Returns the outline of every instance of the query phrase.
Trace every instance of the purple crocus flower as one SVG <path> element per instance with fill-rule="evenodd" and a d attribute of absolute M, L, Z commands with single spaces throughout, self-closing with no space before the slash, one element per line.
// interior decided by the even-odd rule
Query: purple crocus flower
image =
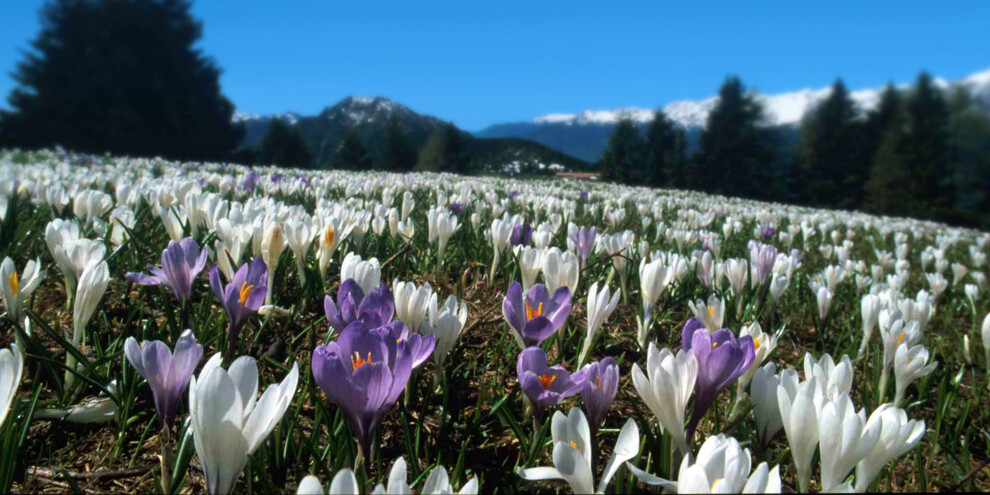
<path fill-rule="evenodd" d="M 731 331 L 723 328 L 710 333 L 698 319 L 692 318 L 685 324 L 682 334 L 682 349 L 693 351 L 698 362 L 698 372 L 695 388 L 695 400 L 691 418 L 686 431 L 688 440 L 692 437 L 698 423 L 713 403 L 719 392 L 733 383 L 745 373 L 755 358 L 755 346 L 751 335 L 737 339 Z"/>
<path fill-rule="evenodd" d="M 261 179 L 261 176 L 252 170 L 247 173 L 244 178 L 242 184 L 245 189 L 249 191 L 253 191 Z"/>
<path fill-rule="evenodd" d="M 354 279 L 347 279 L 337 288 L 336 303 L 329 295 L 325 296 L 324 304 L 325 314 L 328 323 L 340 333 L 351 323 L 357 320 L 359 310 L 360 306 L 364 299 L 364 294 L 361 288 Z"/>
<path fill-rule="evenodd" d="M 540 419 L 547 408 L 560 403 L 565 399 L 578 393 L 586 386 L 587 378 L 582 370 L 571 375 L 561 365 L 549 366 L 545 352 L 540 347 L 529 347 L 520 352 L 517 359 L 517 375 L 522 389 L 534 406 L 536 417 Z"/>
<path fill-rule="evenodd" d="M 268 269 L 262 258 L 255 258 L 250 263 L 246 263 L 241 266 L 227 285 L 222 284 L 220 273 L 215 262 L 210 271 L 210 283 L 215 295 L 227 314 L 229 325 L 229 341 L 228 354 L 236 348 L 240 332 L 248 317 L 256 313 L 264 302 L 267 292 L 267 284 Z"/>
<path fill-rule="evenodd" d="M 309 176 L 305 174 L 298 175 L 298 179 L 308 188 L 312 186 L 312 180 Z"/>
<path fill-rule="evenodd" d="M 524 296 L 520 282 L 513 282 L 508 289 L 503 301 L 503 317 L 516 333 L 517 341 L 524 347 L 537 346 L 564 325 L 571 309 L 571 295 L 569 289 L 565 286 L 558 288 L 551 296 L 544 284 L 534 284 Z"/>
<path fill-rule="evenodd" d="M 186 329 L 176 342 L 174 352 L 170 351 L 167 345 L 160 341 L 145 341 L 139 345 L 132 336 L 126 340 L 124 350 L 126 358 L 137 371 L 148 383 L 152 390 L 159 420 L 164 427 L 169 426 L 174 420 L 179 399 L 188 384 L 203 354 L 203 346 L 197 342 L 191 330 Z"/>
<path fill-rule="evenodd" d="M 514 200 L 520 193 L 516 190 L 512 190 L 508 192 L 508 196 L 510 200 Z"/>
<path fill-rule="evenodd" d="M 161 268 L 147 266 L 150 274 L 133 272 L 126 273 L 125 278 L 139 285 L 166 285 L 178 301 L 183 302 L 188 301 L 191 295 L 193 282 L 196 277 L 203 269 L 207 260 L 208 250 L 200 249 L 193 237 L 186 237 L 179 242 L 170 241 L 168 246 L 161 254 Z"/>
<path fill-rule="evenodd" d="M 532 227 L 527 223 L 519 223 L 514 226 L 510 236 L 510 242 L 512 246 L 527 246 L 531 243 L 532 233 Z"/>
<path fill-rule="evenodd" d="M 282 174 L 274 174 L 270 176 L 271 181 L 274 183 L 279 184 L 283 181 L 284 177 Z"/>
<path fill-rule="evenodd" d="M 777 249 L 771 245 L 764 244 L 751 241 L 749 246 L 750 252 L 750 262 L 754 268 L 754 271 L 758 284 L 762 285 L 768 281 L 777 257 Z"/>
<path fill-rule="evenodd" d="M 589 198 L 589 192 L 587 191 L 582 191 L 579 193 L 579 197 L 581 201 L 587 201 Z"/>
<path fill-rule="evenodd" d="M 456 215 L 458 215 L 463 212 L 464 207 L 464 203 L 452 202 L 449 205 L 449 210 Z"/>
<path fill-rule="evenodd" d="M 764 241 L 771 241 L 776 234 L 776 230 L 771 226 L 761 226 L 759 229 L 759 233 L 761 237 L 762 237 Z"/>
<path fill-rule="evenodd" d="M 402 393 L 410 377 L 414 359 L 408 342 L 397 342 L 388 332 L 368 331 L 361 322 L 356 322 L 344 329 L 337 341 L 316 347 L 312 357 L 312 371 L 317 384 L 344 413 L 356 437 L 364 456 L 370 455 L 370 444 L 377 426 Z"/>
<path fill-rule="evenodd" d="M 586 266 L 587 262 L 595 243 L 597 232 L 595 227 L 588 228 L 582 227 L 571 234 L 570 239 L 574 244 L 578 254 L 581 267 Z"/>
<path fill-rule="evenodd" d="M 336 305 L 329 296 L 325 296 L 324 305 L 325 313 L 328 323 L 340 333 L 354 321 L 361 321 L 369 328 L 377 328 L 385 325 L 392 321 L 395 313 L 394 297 L 384 283 L 372 288 L 366 296 L 355 280 L 347 278 L 338 289 Z"/>
<path fill-rule="evenodd" d="M 586 385 L 581 393 L 590 427 L 593 433 L 597 431 L 604 419 L 609 408 L 613 402 L 617 393 L 619 378 L 619 368 L 615 360 L 609 356 L 600 361 L 589 363 L 582 368 L 581 372 L 586 378 Z"/>

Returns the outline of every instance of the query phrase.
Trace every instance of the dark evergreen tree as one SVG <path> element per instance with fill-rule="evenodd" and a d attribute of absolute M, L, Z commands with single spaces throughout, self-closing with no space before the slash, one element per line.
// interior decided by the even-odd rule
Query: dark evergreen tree
<path fill-rule="evenodd" d="M 678 131 L 680 131 L 672 121 L 666 117 L 663 111 L 658 109 L 654 114 L 654 118 L 647 130 L 646 141 L 647 155 L 647 182 L 654 187 L 663 187 L 671 184 L 677 169 L 680 165 L 679 161 L 683 155 L 683 146 L 678 144 Z M 683 141 L 683 135 L 679 138 Z"/>
<path fill-rule="evenodd" d="M 451 124 L 447 124 L 435 130 L 420 151 L 418 155 L 416 170 L 423 171 L 461 173 L 467 173 L 467 155 L 465 151 L 465 146 L 461 131 Z"/>
<path fill-rule="evenodd" d="M 986 216 L 990 209 L 990 115 L 975 105 L 969 92 L 964 86 L 957 86 L 951 93 L 948 102 L 950 114 L 950 167 L 954 171 L 955 195 L 955 207 L 948 221 L 984 228 L 990 226 L 990 217 Z"/>
<path fill-rule="evenodd" d="M 893 124 L 886 127 L 872 161 L 869 178 L 865 186 L 866 191 L 865 202 L 866 209 L 874 213 L 901 216 L 909 214 L 912 210 L 912 203 L 918 201 L 916 183 L 905 164 L 904 155 L 905 135 L 902 128 L 895 124 L 901 117 L 894 117 Z"/>
<path fill-rule="evenodd" d="M 382 149 L 380 157 L 380 164 L 382 168 L 395 171 L 407 171 L 411 170 L 415 167 L 417 159 L 416 151 L 412 142 L 409 136 L 403 128 L 400 120 L 397 116 L 393 115 L 389 120 L 387 125 L 384 131 Z"/>
<path fill-rule="evenodd" d="M 298 129 L 288 124 L 279 118 L 271 119 L 268 130 L 262 141 L 261 149 L 257 159 L 260 164 L 289 166 L 306 168 L 311 165 L 311 156 Z"/>
<path fill-rule="evenodd" d="M 636 171 L 641 169 L 645 161 L 645 146 L 634 123 L 629 118 L 621 118 L 609 139 L 608 146 L 600 162 L 600 175 L 602 179 L 622 183 L 630 183 L 637 175 Z"/>
<path fill-rule="evenodd" d="M 862 124 L 858 119 L 855 105 L 842 81 L 838 79 L 833 85 L 830 95 L 806 116 L 802 124 L 799 157 L 805 173 L 807 198 L 811 203 L 821 206 L 835 206 L 845 208 L 855 208 L 860 204 L 862 195 L 862 184 L 868 173 L 868 161 L 863 159 L 860 141 Z"/>
<path fill-rule="evenodd" d="M 442 129 L 442 134 L 444 142 L 444 161 L 440 171 L 462 174 L 467 173 L 467 162 L 465 150 L 465 144 L 460 130 L 452 124 L 447 124 Z"/>
<path fill-rule="evenodd" d="M 35 148 L 59 144 L 76 151 L 152 156 L 157 155 L 181 159 L 227 159 L 243 137 L 243 126 L 232 125 L 233 104 L 221 94 L 219 82 L 220 69 L 194 46 L 201 37 L 202 25 L 191 17 L 188 0 L 55 0 L 43 6 L 41 31 L 13 76 L 19 85 L 7 97 L 11 110 L 0 112 L 0 132 L 6 144 Z"/>
<path fill-rule="evenodd" d="M 365 170 L 369 168 L 371 164 L 368 151 L 355 127 L 351 127 L 347 132 L 335 151 L 334 156 L 333 167 L 354 170 Z"/>
<path fill-rule="evenodd" d="M 912 204 L 917 207 L 915 213 L 920 216 L 929 218 L 951 208 L 955 203 L 953 175 L 950 165 L 949 154 L 949 116 L 948 107 L 940 89 L 935 87 L 930 76 L 923 71 L 919 76 L 905 103 L 905 111 L 907 119 L 907 130 L 903 148 L 905 163 L 914 180 L 917 181 L 917 190 L 920 195 Z"/>
<path fill-rule="evenodd" d="M 766 133 L 757 127 L 763 119 L 763 110 L 752 94 L 748 94 L 739 78 L 734 76 L 728 78 L 719 90 L 719 100 L 709 115 L 705 130 L 701 133 L 700 147 L 695 156 L 696 167 L 691 182 L 698 189 L 719 194 L 755 198 L 762 198 L 768 195 L 765 185 L 768 172 L 765 167 L 772 161 L 772 153 L 765 143 Z"/>

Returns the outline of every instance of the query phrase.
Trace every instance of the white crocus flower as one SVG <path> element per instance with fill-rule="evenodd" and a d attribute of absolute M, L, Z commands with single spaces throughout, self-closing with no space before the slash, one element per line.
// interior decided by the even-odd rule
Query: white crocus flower
<path fill-rule="evenodd" d="M 271 305 L 274 292 L 274 282 L 277 269 L 281 255 L 286 246 L 286 239 L 282 229 L 277 220 L 273 219 L 264 220 L 264 227 L 261 248 L 261 256 L 268 269 L 267 290 L 265 301 L 265 305 Z"/>
<path fill-rule="evenodd" d="M 449 295 L 443 306 L 439 307 L 435 296 L 430 299 L 427 323 L 424 327 L 424 334 L 428 335 L 432 333 L 435 337 L 435 345 L 433 356 L 435 363 L 434 387 L 439 386 L 442 375 L 444 361 L 456 343 L 461 332 L 465 326 L 468 314 L 467 304 L 461 300 L 459 305 L 455 296 Z"/>
<path fill-rule="evenodd" d="M 567 416 L 559 411 L 554 414 L 551 425 L 554 467 L 541 467 L 517 470 L 518 475 L 528 481 L 562 479 L 566 481 L 574 493 L 604 493 L 610 481 L 622 464 L 636 456 L 639 450 L 639 433 L 637 424 L 632 418 L 628 419 L 620 432 L 611 457 L 605 467 L 596 492 L 594 482 L 594 473 L 591 456 L 591 438 L 589 425 L 583 413 L 579 408 L 571 408 Z"/>
<path fill-rule="evenodd" d="M 350 469 L 345 468 L 337 472 L 331 483 L 329 493 L 334 495 L 345 494 L 356 494 L 360 493 L 357 483 L 356 478 Z M 308 475 L 300 481 L 296 491 L 296 495 L 324 495 L 323 486 L 317 477 L 313 475 Z"/>
<path fill-rule="evenodd" d="M 855 491 L 859 493 L 865 493 L 873 481 L 883 468 L 892 461 L 905 454 L 919 444 L 925 433 L 925 422 L 918 420 L 908 420 L 906 412 L 889 404 L 882 404 L 870 416 L 867 422 L 867 429 L 876 424 L 881 424 L 878 440 L 870 452 L 857 464 L 855 474 Z"/>
<path fill-rule="evenodd" d="M 980 286 L 973 284 L 965 284 L 964 288 L 964 292 L 969 300 L 971 306 L 975 308 L 975 306 L 979 298 Z"/>
<path fill-rule="evenodd" d="M 755 419 L 757 426 L 757 439 L 764 447 L 783 426 L 777 395 L 777 388 L 782 382 L 781 376 L 777 376 L 775 363 L 769 362 L 757 370 L 752 379 L 750 390 L 750 396 L 753 403 Z M 796 370 L 783 370 L 781 374 L 789 377 L 783 381 L 796 388 L 798 382 Z"/>
<path fill-rule="evenodd" d="M 821 492 L 829 492 L 837 488 L 853 469 L 875 446 L 879 437 L 881 425 L 877 422 L 868 423 L 864 410 L 856 411 L 848 395 L 842 395 L 834 400 L 827 401 L 820 410 L 818 417 L 819 443 L 821 470 Z"/>
<path fill-rule="evenodd" d="M 853 370 L 851 360 L 847 355 L 843 355 L 837 364 L 827 352 L 816 361 L 810 353 L 805 353 L 803 370 L 806 381 L 815 378 L 820 393 L 816 397 L 816 404 L 820 407 L 823 399 L 834 400 L 840 396 L 849 394 L 852 386 L 853 378 Z"/>
<path fill-rule="evenodd" d="M 990 312 L 984 318 L 981 329 L 981 338 L 985 354 L 985 367 L 986 367 L 988 376 L 990 376 Z"/>
<path fill-rule="evenodd" d="M 490 229 L 490 239 L 494 252 L 489 281 L 493 280 L 502 252 L 508 248 L 510 244 L 512 231 L 514 226 L 513 220 L 506 214 L 502 219 L 497 218 L 493 220 Z"/>
<path fill-rule="evenodd" d="M 548 291 L 552 294 L 560 287 L 567 287 L 572 295 L 576 292 L 578 285 L 580 272 L 579 265 L 580 265 L 578 257 L 570 251 L 565 251 L 561 252 L 558 248 L 552 247 L 547 250 L 544 257 L 543 273 Z"/>
<path fill-rule="evenodd" d="M 751 455 L 748 449 L 742 449 L 736 439 L 719 434 L 708 437 L 700 448 L 696 460 L 689 454 L 685 456 L 680 465 L 677 482 L 651 475 L 629 464 L 629 468 L 638 479 L 650 485 L 660 486 L 675 493 L 779 493 L 781 484 L 778 465 L 771 470 L 763 462 L 751 473 Z"/>
<path fill-rule="evenodd" d="M 157 212 L 170 239 L 177 242 L 181 241 L 185 236 L 184 232 L 183 221 L 177 207 L 172 207 L 160 205 L 157 208 Z"/>
<path fill-rule="evenodd" d="M 939 272 L 926 273 L 926 279 L 930 289 L 934 295 L 936 300 L 944 292 L 948 285 L 948 281 Z"/>
<path fill-rule="evenodd" d="M 404 495 L 413 493 L 407 482 L 407 466 L 403 457 L 399 457 L 393 463 L 386 485 L 378 484 L 372 493 L 374 495 Z M 454 494 L 446 469 L 442 466 L 438 466 L 431 470 L 420 491 L 420 495 Z M 479 488 L 477 478 L 473 478 L 464 484 L 458 494 L 467 495 L 477 495 Z"/>
<path fill-rule="evenodd" d="M 749 336 L 753 338 L 755 353 L 754 359 L 747 371 L 739 378 L 737 387 L 740 397 L 742 392 L 752 379 L 758 369 L 762 365 L 777 346 L 777 337 L 768 333 L 763 332 L 762 327 L 758 321 L 743 327 L 740 332 L 739 337 Z"/>
<path fill-rule="evenodd" d="M 634 362 L 632 370 L 632 380 L 637 393 L 655 415 L 663 430 L 669 432 L 682 455 L 690 452 L 687 442 L 684 424 L 685 411 L 696 382 L 698 371 L 698 364 L 693 352 L 681 350 L 675 355 L 668 349 L 657 350 L 656 346 L 651 341 L 648 350 L 646 373 Z"/>
<path fill-rule="evenodd" d="M 780 298 L 790 285 L 790 278 L 786 275 L 774 273 L 771 278 L 770 290 L 771 299 L 771 303 L 775 304 Z"/>
<path fill-rule="evenodd" d="M 427 316 L 427 312 L 431 305 L 436 305 L 437 297 L 430 284 L 426 282 L 418 287 L 412 282 L 403 282 L 396 278 L 393 282 L 393 292 L 396 317 L 404 322 L 411 332 L 419 332 Z"/>
<path fill-rule="evenodd" d="M 610 289 L 607 284 L 604 284 L 599 292 L 597 281 L 588 289 L 587 302 L 587 329 L 585 338 L 583 342 L 578 365 L 582 366 L 587 358 L 595 342 L 596 336 L 607 318 L 610 316 L 617 306 L 622 291 L 617 290 L 615 294 L 610 296 Z"/>
<path fill-rule="evenodd" d="M 339 218 L 331 218 L 326 220 L 319 235 L 319 239 L 317 253 L 318 264 L 321 276 L 324 277 L 334 254 L 340 245 L 350 234 L 352 230 L 351 226 L 343 226 Z"/>
<path fill-rule="evenodd" d="M 215 354 L 204 366 L 198 377 L 192 377 L 189 389 L 190 415 L 196 453 L 202 465 L 207 482 L 207 488 L 210 493 L 230 493 L 249 456 L 262 444 L 281 419 L 294 395 L 298 379 L 298 366 L 296 362 L 281 383 L 270 385 L 258 399 L 258 368 L 254 358 L 243 356 L 235 360 L 227 370 L 221 368 L 221 354 Z"/>
<path fill-rule="evenodd" d="M 694 315 L 711 333 L 723 327 L 725 305 L 723 300 L 710 295 L 706 304 L 701 300 L 693 302 L 689 301 L 688 304 Z"/>
<path fill-rule="evenodd" d="M 747 277 L 749 269 L 747 260 L 739 258 L 727 259 L 723 264 L 723 272 L 728 280 L 734 297 L 738 299 L 742 296 L 746 286 Z"/>
<path fill-rule="evenodd" d="M 544 249 L 528 246 L 519 246 L 517 249 L 518 260 L 520 265 L 523 291 L 528 291 L 535 283 L 538 275 L 543 267 Z"/>
<path fill-rule="evenodd" d="M 937 366 L 937 362 L 928 363 L 929 351 L 922 345 L 917 345 L 910 347 L 906 344 L 901 344 L 896 348 L 893 367 L 895 379 L 895 398 L 893 402 L 894 407 L 898 407 L 903 400 L 907 389 L 914 381 L 931 373 Z"/>
<path fill-rule="evenodd" d="M 109 280 L 109 271 L 106 261 L 101 261 L 86 268 L 79 279 L 73 307 L 73 324 L 72 345 L 78 349 L 81 343 L 84 331 L 96 308 L 100 302 L 106 290 Z M 65 376 L 66 389 L 70 388 L 75 380 L 75 374 L 69 370 L 74 370 L 76 366 L 76 357 L 71 353 L 67 353 L 66 360 L 67 370 Z"/>
<path fill-rule="evenodd" d="M 351 279 L 355 280 L 365 294 L 381 284 L 381 267 L 377 258 L 371 258 L 367 260 L 362 260 L 361 256 L 351 252 L 346 255 L 341 265 L 341 282 Z"/>
<path fill-rule="evenodd" d="M 650 320 L 653 308 L 655 307 L 671 277 L 667 267 L 661 259 L 655 259 L 648 263 L 644 257 L 640 262 L 639 269 L 642 304 L 642 313 L 639 320 L 638 341 L 641 348 L 646 346 Z"/>
<path fill-rule="evenodd" d="M 819 313 L 819 325 L 823 324 L 824 320 L 828 315 L 833 297 L 833 293 L 826 285 L 818 288 L 816 295 Z"/>
<path fill-rule="evenodd" d="M 4 349 L 0 350 L 0 425 L 1 427 L 10 410 L 17 389 L 21 381 L 22 377 L 24 362 L 24 358 L 17 344 L 12 344 L 9 349 Z"/>
<path fill-rule="evenodd" d="M 818 417 L 818 410 L 815 399 L 816 393 L 819 389 L 814 377 L 796 386 L 787 386 L 783 376 L 780 384 L 777 389 L 778 404 L 784 429 L 790 446 L 792 457 L 797 473 L 799 491 L 807 492 L 810 486 L 812 458 L 819 440 Z"/>
<path fill-rule="evenodd" d="M 296 261 L 297 272 L 300 282 L 301 287 L 305 286 L 306 279 L 305 270 L 305 264 L 309 249 L 314 239 L 314 234 L 312 221 L 307 214 L 290 217 L 283 223 L 285 240 L 293 254 Z"/>
<path fill-rule="evenodd" d="M 67 422 L 79 424 L 100 424 L 114 421 L 118 412 L 117 404 L 112 396 L 116 394 L 116 379 L 107 385 L 106 392 L 101 391 L 98 396 L 87 399 L 68 409 L 44 409 L 36 411 L 33 418 L 40 419 L 63 420 Z"/>
<path fill-rule="evenodd" d="M 961 263 L 952 263 L 951 267 L 953 274 L 953 285 L 959 285 L 963 280 L 968 273 L 968 267 Z"/>
<path fill-rule="evenodd" d="M 861 308 L 862 330 L 863 335 L 860 347 L 858 352 L 857 359 L 862 358 L 865 354 L 871 337 L 879 322 L 879 315 L 881 304 L 881 300 L 877 295 L 867 294 L 861 297 Z"/>
<path fill-rule="evenodd" d="M 44 278 L 45 271 L 40 269 L 40 260 L 28 260 L 20 277 L 12 260 L 7 256 L 0 265 L 0 297 L 3 301 L 5 309 L 8 315 L 15 323 L 19 323 L 22 319 L 24 302 L 28 299 Z"/>

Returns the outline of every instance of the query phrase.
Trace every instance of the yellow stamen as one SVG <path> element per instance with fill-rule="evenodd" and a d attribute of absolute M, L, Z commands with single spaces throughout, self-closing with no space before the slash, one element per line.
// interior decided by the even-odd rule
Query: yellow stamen
<path fill-rule="evenodd" d="M 241 287 L 239 292 L 239 296 L 240 304 L 244 306 L 248 297 L 250 296 L 254 289 L 254 285 L 248 285 L 248 283 L 244 282 Z"/>
<path fill-rule="evenodd" d="M 526 316 L 528 322 L 536 317 L 541 316 L 542 312 L 543 302 L 540 303 L 535 311 L 533 310 L 528 301 L 525 302 Z"/>
<path fill-rule="evenodd" d="M 902 342 L 905 336 L 905 332 L 901 332 L 898 337 L 896 341 L 896 345 L 900 345 Z"/>
<path fill-rule="evenodd" d="M 711 486 L 711 490 L 714 491 L 716 485 L 721 481 L 722 481 L 722 478 L 716 478 L 713 482 Z"/>
<path fill-rule="evenodd" d="M 717 342 L 713 342 L 712 344 L 712 348 L 713 350 L 716 349 L 716 348 L 718 344 Z"/>
<path fill-rule="evenodd" d="M 543 374 L 537 378 L 545 389 L 549 389 L 552 385 L 555 380 L 556 380 L 557 376 L 556 374 L 550 375 Z"/>
<path fill-rule="evenodd" d="M 595 380 L 595 388 L 600 388 L 600 386 L 601 376 L 597 376 Z"/>
<path fill-rule="evenodd" d="M 19 289 L 19 280 L 18 276 L 16 272 L 13 272 L 9 275 L 8 280 L 9 286 L 13 294 L 17 294 Z"/>
<path fill-rule="evenodd" d="M 715 315 L 715 312 L 713 307 L 711 306 L 707 306 L 707 311 L 710 317 L 710 318 L 714 319 Z"/>
<path fill-rule="evenodd" d="M 754 350 L 758 350 L 760 348 L 761 344 L 760 340 L 759 339 L 754 337 L 753 339 L 754 343 Z"/>
<path fill-rule="evenodd" d="M 573 441 L 571 441 L 570 444 L 574 449 L 579 451 L 580 453 L 581 451 L 581 450 L 577 444 Z"/>
<path fill-rule="evenodd" d="M 371 352 L 367 353 L 367 359 L 361 359 L 359 352 L 355 351 L 354 355 L 351 357 L 352 371 L 366 364 L 373 364 L 372 358 L 370 353 Z"/>
<path fill-rule="evenodd" d="M 335 232 L 334 228 L 332 224 L 328 224 L 327 228 L 324 234 L 323 239 L 324 245 L 328 248 L 332 246 L 335 240 Z"/>

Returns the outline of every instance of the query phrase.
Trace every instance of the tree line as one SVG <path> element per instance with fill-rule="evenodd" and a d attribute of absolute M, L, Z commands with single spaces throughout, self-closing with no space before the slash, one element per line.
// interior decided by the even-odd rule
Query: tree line
<path fill-rule="evenodd" d="M 598 165 L 602 179 L 623 183 L 691 189 L 718 194 L 823 207 L 861 210 L 880 214 L 933 219 L 971 226 L 990 226 L 986 212 L 990 211 L 990 114 L 976 105 L 964 87 L 938 88 L 927 73 L 922 72 L 913 86 L 902 91 L 888 84 L 874 109 L 864 112 L 858 109 L 841 79 L 835 82 L 828 97 L 806 115 L 796 130 L 766 125 L 765 111 L 753 92 L 748 92 L 738 77 L 728 77 L 719 91 L 719 98 L 699 136 L 696 149 L 689 153 L 684 129 L 670 120 L 660 109 L 644 133 L 630 120 L 622 120 L 617 126 Z"/>

